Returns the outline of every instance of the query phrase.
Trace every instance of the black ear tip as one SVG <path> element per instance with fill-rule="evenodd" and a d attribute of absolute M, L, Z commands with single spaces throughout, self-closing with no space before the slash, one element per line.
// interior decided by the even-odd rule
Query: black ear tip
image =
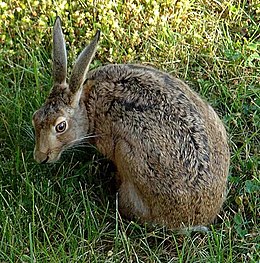
<path fill-rule="evenodd" d="M 54 25 L 58 25 L 57 24 L 61 25 L 61 19 L 58 15 L 55 20 L 55 21 Z"/>
<path fill-rule="evenodd" d="M 96 41 L 99 41 L 100 37 L 101 31 L 98 29 L 95 36 Z"/>

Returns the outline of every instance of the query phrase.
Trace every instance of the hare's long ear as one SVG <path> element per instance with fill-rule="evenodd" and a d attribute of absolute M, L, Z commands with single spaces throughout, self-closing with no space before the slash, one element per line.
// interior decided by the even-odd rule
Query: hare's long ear
<path fill-rule="evenodd" d="M 53 74 L 54 84 L 62 84 L 66 83 L 67 67 L 67 56 L 65 42 L 61 26 L 61 21 L 59 17 L 57 17 L 54 25 L 53 34 Z"/>
<path fill-rule="evenodd" d="M 72 70 L 72 73 L 69 82 L 69 88 L 74 97 L 72 101 L 75 107 L 77 103 L 78 103 L 81 95 L 83 83 L 84 83 L 86 74 L 88 72 L 89 66 L 95 54 L 95 53 L 100 36 L 100 31 L 97 31 L 96 35 L 95 36 L 88 46 L 82 51 L 78 57 Z"/>

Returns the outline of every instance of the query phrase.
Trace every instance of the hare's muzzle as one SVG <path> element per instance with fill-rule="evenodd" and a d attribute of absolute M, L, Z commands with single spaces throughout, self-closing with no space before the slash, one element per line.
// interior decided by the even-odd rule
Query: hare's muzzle
<path fill-rule="evenodd" d="M 49 158 L 48 154 L 38 151 L 34 151 L 34 158 L 36 161 L 37 162 L 41 164 L 47 163 L 49 159 Z"/>

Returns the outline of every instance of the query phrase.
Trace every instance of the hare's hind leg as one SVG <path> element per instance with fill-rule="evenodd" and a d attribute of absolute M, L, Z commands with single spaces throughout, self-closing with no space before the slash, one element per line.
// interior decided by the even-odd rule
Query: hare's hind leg
<path fill-rule="evenodd" d="M 123 181 L 120 186 L 119 189 L 119 210 L 122 215 L 127 218 L 130 219 L 136 218 L 143 222 L 144 221 L 148 218 L 150 214 L 149 209 L 146 205 L 138 191 L 132 183 L 128 181 Z"/>
<path fill-rule="evenodd" d="M 132 147 L 124 140 L 120 140 L 122 141 L 118 141 L 115 150 L 115 164 L 117 168 L 117 177 L 119 184 L 119 209 L 123 216 L 129 219 L 138 219 L 142 222 L 149 221 L 150 217 L 150 208 L 145 199 L 144 193 L 138 187 L 134 182 L 134 180 L 140 171 L 135 171 L 141 161 L 136 159 L 136 153 L 134 153 Z"/>

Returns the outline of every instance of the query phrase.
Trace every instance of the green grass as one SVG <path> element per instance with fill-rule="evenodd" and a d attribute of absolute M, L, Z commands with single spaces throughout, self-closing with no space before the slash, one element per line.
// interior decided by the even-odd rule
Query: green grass
<path fill-rule="evenodd" d="M 0 3 L 0 155 L 0 262 L 190 262 L 260 262 L 260 178 L 259 174 L 260 152 L 260 5 L 258 0 L 246 1 L 241 0 L 225 1 L 149 1 L 128 1 L 124 4 L 107 1 L 94 1 L 88 5 L 86 1 L 70 1 L 64 6 L 61 1 L 45 1 L 39 5 L 36 1 L 6 1 Z M 51 28 L 57 12 L 62 18 L 68 46 L 70 64 L 98 27 L 103 32 L 93 67 L 108 63 L 141 62 L 151 64 L 185 80 L 215 108 L 226 125 L 229 135 L 229 143 L 232 154 L 227 199 L 216 223 L 208 234 L 178 235 L 162 228 L 144 226 L 122 219 L 117 212 L 117 199 L 115 187 L 113 166 L 92 147 L 79 148 L 64 154 L 61 161 L 54 165 L 37 165 L 33 159 L 34 138 L 31 117 L 44 101 L 51 87 Z"/>

